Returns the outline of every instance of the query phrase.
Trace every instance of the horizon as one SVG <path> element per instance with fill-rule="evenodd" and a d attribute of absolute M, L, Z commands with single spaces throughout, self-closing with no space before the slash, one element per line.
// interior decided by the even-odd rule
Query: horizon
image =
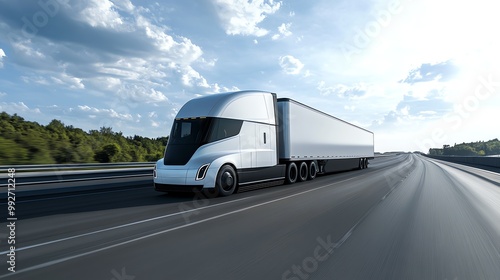
<path fill-rule="evenodd" d="M 400 151 L 428 153 L 429 149 L 457 143 L 466 143 L 498 139 L 500 98 L 499 37 L 493 35 L 500 24 L 493 1 L 481 0 L 474 3 L 458 3 L 448 0 L 437 3 L 427 0 L 418 2 L 406 0 L 352 2 L 345 0 L 333 2 L 324 0 L 311 3 L 266 0 L 254 1 L 219 0 L 187 1 L 71 0 L 12 1 L 0 0 L 0 110 L 46 126 L 53 119 L 86 131 L 107 127 L 126 136 L 138 135 L 150 138 L 167 137 L 175 115 L 184 104 L 192 98 L 224 92 L 253 89 L 275 92 L 281 98 L 291 98 L 333 116 L 373 132 L 376 152 Z"/>

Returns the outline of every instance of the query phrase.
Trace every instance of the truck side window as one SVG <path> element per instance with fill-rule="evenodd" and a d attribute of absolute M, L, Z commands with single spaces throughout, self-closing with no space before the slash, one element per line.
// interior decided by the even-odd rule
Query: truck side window
<path fill-rule="evenodd" d="M 207 142 L 212 142 L 238 135 L 241 129 L 243 121 L 239 120 L 227 119 L 218 118 L 213 121 L 211 129 L 210 136 Z"/>

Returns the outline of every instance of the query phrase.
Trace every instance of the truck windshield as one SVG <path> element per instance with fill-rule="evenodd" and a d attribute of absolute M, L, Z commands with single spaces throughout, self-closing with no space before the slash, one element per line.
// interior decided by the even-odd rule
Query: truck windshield
<path fill-rule="evenodd" d="M 238 135 L 241 129 L 243 122 L 242 120 L 238 120 L 206 117 L 208 118 L 178 119 L 174 122 L 165 153 L 164 160 L 164 165 L 185 165 L 200 146 L 208 143 L 217 141 L 234 136 Z"/>

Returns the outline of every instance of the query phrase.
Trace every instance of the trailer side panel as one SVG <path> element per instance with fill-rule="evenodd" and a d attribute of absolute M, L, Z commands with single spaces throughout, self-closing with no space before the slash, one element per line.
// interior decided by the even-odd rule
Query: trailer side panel
<path fill-rule="evenodd" d="M 318 160 L 360 158 L 373 158 L 374 154 L 374 140 L 373 133 L 327 114 L 290 99 L 278 99 L 279 134 L 280 144 L 279 151 L 281 160 Z"/>

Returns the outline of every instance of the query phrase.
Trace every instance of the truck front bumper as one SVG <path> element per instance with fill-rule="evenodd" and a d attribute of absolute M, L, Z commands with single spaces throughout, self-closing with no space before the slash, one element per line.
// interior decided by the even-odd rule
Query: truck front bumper
<path fill-rule="evenodd" d="M 184 166 L 166 166 L 160 161 L 155 165 L 154 176 L 154 186 L 155 190 L 163 192 L 188 192 L 199 191 L 204 188 L 214 188 L 215 182 L 215 175 L 217 171 L 212 165 L 208 165 L 208 169 L 202 178 L 197 178 L 199 170 L 203 165 L 196 165 L 192 166 L 188 165 Z"/>

